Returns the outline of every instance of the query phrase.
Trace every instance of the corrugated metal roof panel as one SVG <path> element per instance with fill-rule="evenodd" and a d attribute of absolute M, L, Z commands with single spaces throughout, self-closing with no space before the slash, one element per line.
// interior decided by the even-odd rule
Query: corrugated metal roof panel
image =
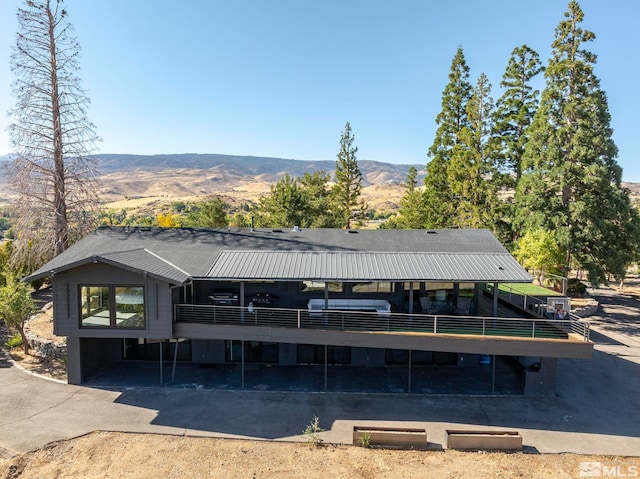
<path fill-rule="evenodd" d="M 531 282 L 531 277 L 509 253 L 429 253 L 377 252 L 365 253 L 361 252 L 241 251 L 222 251 L 210 271 L 207 277 L 224 279 L 297 280 L 307 279 L 353 281 L 415 281 L 504 282 Z"/>

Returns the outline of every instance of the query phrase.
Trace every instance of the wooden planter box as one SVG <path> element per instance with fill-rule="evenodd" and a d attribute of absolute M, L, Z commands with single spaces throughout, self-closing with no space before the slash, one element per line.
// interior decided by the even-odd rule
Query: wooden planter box
<path fill-rule="evenodd" d="M 407 449 L 412 448 L 423 449 L 427 447 L 427 433 L 425 429 L 413 428 L 397 428 L 369 426 L 354 426 L 353 431 L 353 445 L 361 445 L 361 438 L 365 435 L 369 434 L 369 444 L 373 446 L 391 447 Z"/>
<path fill-rule="evenodd" d="M 516 431 L 494 430 L 446 430 L 447 440 L 447 448 L 451 449 L 474 450 L 521 450 L 523 445 L 522 440 L 522 436 Z"/>

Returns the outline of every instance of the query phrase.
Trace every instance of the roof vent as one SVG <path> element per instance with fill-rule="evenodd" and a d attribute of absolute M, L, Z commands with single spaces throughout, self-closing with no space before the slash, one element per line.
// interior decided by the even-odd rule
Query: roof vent
<path fill-rule="evenodd" d="M 275 233 L 280 233 L 284 231 L 281 229 L 273 229 L 272 232 Z"/>
<path fill-rule="evenodd" d="M 433 230 L 427 230 L 426 233 L 429 234 L 437 234 L 437 231 Z"/>
<path fill-rule="evenodd" d="M 348 233 L 353 234 L 357 234 L 358 232 L 358 230 L 354 230 L 351 229 L 347 230 Z"/>
<path fill-rule="evenodd" d="M 300 232 L 301 230 L 299 226 L 297 225 L 295 225 L 292 230 L 294 232 Z"/>

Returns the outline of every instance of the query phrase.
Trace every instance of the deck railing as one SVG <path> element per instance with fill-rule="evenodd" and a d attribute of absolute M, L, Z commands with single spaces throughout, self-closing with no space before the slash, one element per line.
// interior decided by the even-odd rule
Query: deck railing
<path fill-rule="evenodd" d="M 254 307 L 250 309 L 234 306 L 223 306 L 176 304 L 174 316 L 176 322 L 196 322 L 216 325 L 253 326 L 276 328 L 284 328 L 355 331 L 390 332 L 411 332 L 437 334 L 461 334 L 487 336 L 557 339 L 568 339 L 568 333 L 578 334 L 584 341 L 589 341 L 590 327 L 588 321 L 578 320 L 563 320 L 458 316 L 396 313 L 384 314 L 373 312 L 326 310 L 311 312 L 305 309 L 267 308 Z"/>

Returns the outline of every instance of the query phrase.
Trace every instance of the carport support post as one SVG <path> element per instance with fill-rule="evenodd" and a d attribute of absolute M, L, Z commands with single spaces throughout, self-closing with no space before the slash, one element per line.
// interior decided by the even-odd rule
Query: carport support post
<path fill-rule="evenodd" d="M 327 390 L 327 386 L 328 380 L 327 381 L 328 371 L 328 347 L 325 343 L 324 350 L 324 389 L 325 393 Z"/>
<path fill-rule="evenodd" d="M 496 358 L 495 353 L 492 358 L 492 394 L 496 393 L 495 392 L 495 383 L 496 363 Z"/>
<path fill-rule="evenodd" d="M 178 351 L 179 338 L 176 338 L 176 343 L 174 353 L 174 357 L 172 371 L 172 377 L 171 381 L 174 382 L 175 380 L 175 374 L 176 366 Z"/>
<path fill-rule="evenodd" d="M 408 367 L 408 393 L 411 393 L 412 383 L 412 350 L 409 350 Z"/>
<path fill-rule="evenodd" d="M 159 353 L 160 373 L 160 386 L 163 386 L 163 344 L 164 340 L 160 340 L 159 343 Z"/>
<path fill-rule="evenodd" d="M 244 389 L 245 377 L 244 353 L 244 340 L 242 340 L 241 343 L 241 389 Z"/>
<path fill-rule="evenodd" d="M 499 287 L 499 283 L 495 282 L 494 284 L 493 282 L 493 312 L 492 314 L 495 319 L 498 315 L 498 305 Z"/>

